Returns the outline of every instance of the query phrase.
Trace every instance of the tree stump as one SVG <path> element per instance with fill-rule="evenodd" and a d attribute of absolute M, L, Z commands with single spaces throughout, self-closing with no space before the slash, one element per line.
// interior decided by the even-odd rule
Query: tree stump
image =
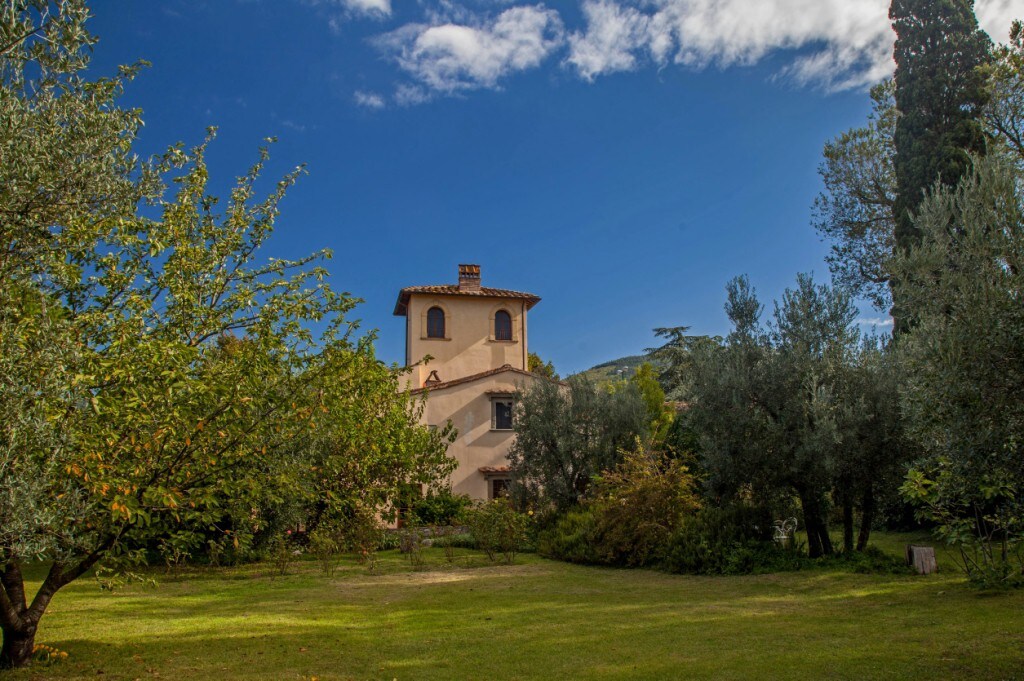
<path fill-rule="evenodd" d="M 937 566 L 934 547 L 922 546 L 908 545 L 906 549 L 906 559 L 908 565 L 912 565 L 919 574 L 929 574 L 937 572 Z"/>

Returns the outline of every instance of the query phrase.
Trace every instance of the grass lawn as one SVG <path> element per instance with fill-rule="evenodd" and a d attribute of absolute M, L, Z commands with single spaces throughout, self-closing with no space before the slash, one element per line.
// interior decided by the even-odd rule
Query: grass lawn
<path fill-rule="evenodd" d="M 271 579 L 269 565 L 198 571 L 176 577 L 158 575 L 159 587 L 131 586 L 111 595 L 86 578 L 58 593 L 36 640 L 69 652 L 68 660 L 0 676 L 4 679 L 82 678 L 125 679 L 679 679 L 873 679 L 1024 679 L 1024 592 L 985 594 L 969 588 L 945 559 L 945 573 L 925 577 L 862 575 L 823 570 L 749 577 L 694 577 L 568 565 L 526 555 L 513 566 L 492 566 L 473 552 L 464 551 L 456 566 L 447 566 L 440 550 L 430 549 L 428 570 L 413 572 L 398 553 L 383 553 L 380 575 L 369 575 L 364 568 L 347 562 L 329 579 L 311 562 L 300 563 L 291 575 Z M 889 535 L 878 538 L 886 550 L 900 550 L 909 537 Z"/>

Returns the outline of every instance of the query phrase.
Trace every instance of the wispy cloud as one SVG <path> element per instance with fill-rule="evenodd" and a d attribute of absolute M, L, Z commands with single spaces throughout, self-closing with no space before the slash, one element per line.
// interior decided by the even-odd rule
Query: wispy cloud
<path fill-rule="evenodd" d="M 421 103 L 437 95 L 450 95 L 476 89 L 499 88 L 511 74 L 557 63 L 589 83 L 611 73 L 675 65 L 690 68 L 749 66 L 775 54 L 790 55 L 774 76 L 797 85 L 819 87 L 829 91 L 863 88 L 891 74 L 894 36 L 888 16 L 889 0 L 578 0 L 582 22 L 566 29 L 560 13 L 541 4 L 516 4 L 516 0 L 419 0 L 421 19 L 374 38 L 373 42 L 407 75 L 390 99 L 401 105 Z M 976 11 L 982 28 L 998 40 L 1004 40 L 1019 0 L 977 0 Z M 391 17 L 391 0 L 304 0 L 323 6 L 344 7 L 348 13 Z M 333 17 L 335 29 L 341 27 L 340 19 Z"/>
<path fill-rule="evenodd" d="M 583 0 L 586 27 L 570 36 L 570 53 L 566 61 L 588 80 L 605 73 L 633 69 L 644 63 L 660 66 L 672 63 L 698 68 L 714 65 L 721 67 L 754 64 L 776 50 L 811 49 L 787 67 L 783 73 L 804 84 L 810 83 L 833 87 L 854 87 L 879 80 L 891 71 L 892 33 L 887 15 L 889 0 L 758 0 Z"/>
<path fill-rule="evenodd" d="M 281 121 L 282 127 L 301 133 L 305 132 L 307 128 L 305 125 L 296 122 L 288 119 L 286 119 Z"/>
<path fill-rule="evenodd" d="M 353 12 L 370 15 L 390 16 L 392 11 L 391 0 L 340 0 L 340 3 Z"/>
<path fill-rule="evenodd" d="M 575 32 L 569 36 L 569 54 L 565 61 L 574 68 L 584 80 L 593 81 L 596 76 L 613 72 L 634 70 L 638 64 L 638 54 L 646 52 L 657 61 L 663 61 L 667 43 L 658 40 L 652 17 L 641 12 L 635 7 L 626 6 L 610 0 L 584 1 L 582 8 L 587 25 L 585 32 Z"/>
<path fill-rule="evenodd" d="M 378 46 L 393 58 L 400 68 L 422 87 L 432 91 L 449 94 L 467 90 L 497 87 L 502 79 L 510 74 L 539 66 L 564 41 L 562 23 L 557 13 L 541 5 L 512 7 L 489 19 L 482 19 L 467 23 L 410 24 L 377 39 Z"/>
<path fill-rule="evenodd" d="M 355 18 L 386 19 L 392 15 L 392 9 L 391 0 L 298 0 L 303 4 L 316 8 L 326 19 L 328 27 L 332 33 L 340 34 L 346 22 Z"/>
<path fill-rule="evenodd" d="M 383 96 L 379 94 L 371 92 L 356 91 L 354 94 L 354 101 L 360 106 L 372 109 L 381 109 L 386 106 L 386 102 Z"/>
<path fill-rule="evenodd" d="M 591 80 L 598 75 L 637 68 L 646 63 L 661 67 L 671 62 L 692 67 L 750 65 L 777 51 L 798 50 L 802 52 L 778 74 L 802 85 L 813 85 L 835 90 L 863 87 L 888 76 L 893 70 L 892 51 L 894 36 L 888 16 L 889 0 L 632 0 L 581 0 L 586 25 L 569 36 L 570 51 L 565 61 L 584 79 Z M 978 0 L 977 12 L 981 26 L 998 39 L 1003 39 L 1014 16 L 1010 0 Z"/>
<path fill-rule="evenodd" d="M 878 317 L 872 318 L 860 318 L 856 320 L 857 324 L 866 326 L 883 327 L 891 327 L 894 323 L 891 317 L 884 318 Z"/>

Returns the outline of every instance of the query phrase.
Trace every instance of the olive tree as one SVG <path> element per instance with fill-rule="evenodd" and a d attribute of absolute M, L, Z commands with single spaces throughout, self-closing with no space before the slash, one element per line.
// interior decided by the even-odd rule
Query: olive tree
<path fill-rule="evenodd" d="M 650 416 L 636 384 L 628 383 L 615 390 L 603 390 L 582 376 L 574 376 L 564 386 L 556 382 L 541 380 L 516 393 L 515 427 L 516 438 L 508 454 L 513 478 L 513 492 L 518 498 L 544 499 L 563 511 L 577 504 L 587 492 L 594 476 L 615 466 L 621 460 L 621 451 L 631 446 L 637 436 L 647 437 Z"/>
<path fill-rule="evenodd" d="M 938 526 L 941 535 L 960 550 L 967 572 L 982 582 L 1003 583 L 1024 578 L 1024 404 L 1020 399 L 1024 386 L 1024 204 L 1021 175 L 1014 164 L 1002 157 L 991 155 L 974 161 L 973 171 L 954 188 L 939 188 L 922 205 L 916 222 L 923 241 L 896 263 L 907 284 L 907 297 L 918 311 L 918 325 L 900 342 L 908 379 L 902 385 L 901 398 L 909 430 L 924 451 L 903 489 Z"/>

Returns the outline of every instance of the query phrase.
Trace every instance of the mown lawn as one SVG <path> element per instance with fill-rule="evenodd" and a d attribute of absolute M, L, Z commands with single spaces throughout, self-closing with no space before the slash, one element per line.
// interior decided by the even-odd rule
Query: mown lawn
<path fill-rule="evenodd" d="M 99 591 L 94 581 L 84 580 L 59 593 L 36 641 L 68 651 L 67 662 L 15 672 L 4 678 L 205 679 L 731 679 L 893 679 L 1024 679 L 1024 593 L 980 594 L 952 571 L 926 577 L 863 575 L 824 570 L 748 577 L 693 577 L 577 566 L 522 555 L 514 566 L 490 566 L 482 557 L 464 551 L 457 566 L 446 566 L 442 552 L 430 549 L 428 570 L 415 573 L 398 553 L 385 553 L 380 575 L 348 562 L 331 578 L 320 574 L 314 562 L 301 563 L 290 576 L 271 578 L 269 565 L 199 571 L 177 576 L 157 575 L 159 587 L 136 585 L 111 594 Z M 886 549 L 899 550 L 907 537 L 880 537 Z"/>

